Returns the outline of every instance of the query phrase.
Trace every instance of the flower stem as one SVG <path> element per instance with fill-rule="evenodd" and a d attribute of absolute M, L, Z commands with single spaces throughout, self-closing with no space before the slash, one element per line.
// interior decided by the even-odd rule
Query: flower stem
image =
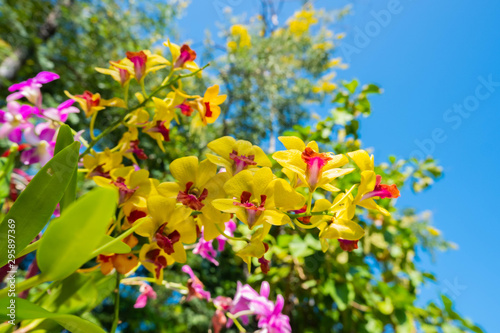
<path fill-rule="evenodd" d="M 246 331 L 242 325 L 239 322 L 235 316 L 228 312 L 227 314 L 226 312 L 226 316 L 233 320 L 234 323 L 237 327 L 240 333 L 245 333 Z"/>
<path fill-rule="evenodd" d="M 119 312 L 120 292 L 120 275 L 117 271 L 116 274 L 116 283 L 115 292 L 114 313 L 114 318 L 111 330 L 110 331 L 111 333 L 115 333 L 116 330 L 119 322 Z"/>
<path fill-rule="evenodd" d="M 226 234 L 221 228 L 218 224 L 215 224 L 216 227 L 221 234 L 228 239 L 236 241 L 244 241 L 248 243 L 249 243 L 249 240 L 245 238 L 237 237 L 233 237 Z"/>

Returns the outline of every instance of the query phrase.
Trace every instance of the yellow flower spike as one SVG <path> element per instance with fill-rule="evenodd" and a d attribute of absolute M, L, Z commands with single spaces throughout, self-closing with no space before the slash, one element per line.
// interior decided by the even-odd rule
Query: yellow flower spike
<path fill-rule="evenodd" d="M 223 173 L 217 174 L 217 166 L 207 160 L 199 162 L 197 157 L 192 156 L 176 159 L 170 165 L 170 170 L 177 183 L 163 183 L 158 186 L 158 192 L 162 195 L 169 198 L 175 198 L 177 202 L 187 207 L 192 211 L 198 211 L 202 213 L 196 216 L 204 227 L 204 236 L 207 241 L 212 240 L 221 234 L 217 226 L 223 228 L 225 223 L 230 219 L 230 215 L 222 213 L 210 204 L 214 199 L 225 198 L 225 193 L 223 189 L 223 185 L 227 179 L 227 174 Z"/>
<path fill-rule="evenodd" d="M 234 175 L 245 169 L 252 169 L 258 166 L 271 167 L 272 165 L 270 160 L 261 148 L 244 140 L 236 140 L 229 136 L 224 136 L 226 137 L 219 138 L 209 143 L 208 148 L 219 156 L 207 153 L 207 157 L 212 163 L 225 168 L 230 175 Z"/>
<path fill-rule="evenodd" d="M 279 137 L 279 139 L 285 146 L 289 150 L 283 151 L 279 151 L 273 154 L 273 158 L 284 168 L 296 173 L 301 182 L 296 181 L 294 185 L 309 187 L 310 191 L 312 192 L 319 187 L 331 192 L 340 190 L 329 183 L 337 178 L 353 171 L 355 169 L 342 169 L 338 168 L 348 163 L 348 159 L 343 154 L 335 155 L 328 153 L 318 153 L 319 149 L 317 143 L 312 141 L 306 145 L 302 140 L 296 137 Z"/>

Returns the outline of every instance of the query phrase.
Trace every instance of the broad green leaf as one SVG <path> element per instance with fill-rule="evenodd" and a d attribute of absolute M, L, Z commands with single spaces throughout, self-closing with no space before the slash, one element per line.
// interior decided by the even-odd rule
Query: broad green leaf
<path fill-rule="evenodd" d="M 14 226 L 15 234 L 15 253 L 17 254 L 23 249 L 35 238 L 48 222 L 54 211 L 58 203 L 61 199 L 71 179 L 74 170 L 77 165 L 78 157 L 79 143 L 75 142 L 57 154 L 38 172 L 18 198 L 5 217 L 0 225 L 0 267 L 7 263 L 8 255 L 7 250 L 9 226 Z"/>
<path fill-rule="evenodd" d="M 102 253 L 112 253 L 123 254 L 128 253 L 132 250 L 131 249 L 128 245 L 123 242 L 116 242 L 112 244 L 110 244 L 103 249 Z M 102 240 L 98 247 L 99 248 L 104 245 L 112 242 L 115 238 L 112 237 L 108 235 L 105 235 Z"/>
<path fill-rule="evenodd" d="M 111 219 L 115 212 L 118 198 L 116 189 L 95 188 L 69 206 L 65 212 L 51 223 L 41 239 L 37 254 L 37 259 L 40 270 L 46 280 L 58 280 L 67 277 L 88 260 L 91 254 L 101 243 Z"/>
<path fill-rule="evenodd" d="M 70 204 L 74 201 L 76 197 L 77 179 L 77 166 L 75 166 L 72 177 L 64 194 L 60 202 L 60 212 L 63 212 L 66 208 Z M 69 126 L 63 124 L 59 130 L 54 151 L 56 154 L 67 146 L 71 145 L 74 141 L 73 135 Z"/>
<path fill-rule="evenodd" d="M 43 319 L 44 318 L 54 320 L 70 332 L 75 333 L 104 333 L 104 330 L 94 324 L 73 315 L 54 313 L 48 311 L 26 300 L 19 298 L 14 298 L 15 302 L 15 318 L 17 322 L 21 320 Z M 2 298 L 0 301 L 0 308 L 2 309 L 0 315 L 0 321 L 4 321 L 11 320 L 11 318 L 7 316 L 6 310 L 11 303 L 11 298 Z"/>

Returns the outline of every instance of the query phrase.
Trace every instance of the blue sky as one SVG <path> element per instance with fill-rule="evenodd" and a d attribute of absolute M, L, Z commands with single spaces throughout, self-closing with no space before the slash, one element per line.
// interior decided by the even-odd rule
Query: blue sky
<path fill-rule="evenodd" d="M 456 302 L 458 311 L 477 322 L 488 332 L 500 332 L 500 322 L 496 316 L 500 306 L 500 289 L 497 285 L 500 272 L 497 238 L 500 233 L 499 215 L 494 212 L 497 202 L 500 181 L 496 174 L 497 165 L 500 161 L 496 144 L 500 144 L 500 60 L 500 1 L 486 0 L 473 2 L 460 0 L 425 1 L 409 0 L 384 0 L 378 1 L 360 0 L 352 2 L 352 14 L 341 23 L 341 28 L 348 34 L 338 55 L 349 59 L 350 68 L 340 75 L 346 78 L 356 77 L 363 83 L 374 82 L 384 88 L 384 94 L 372 99 L 373 115 L 362 122 L 362 138 L 365 145 L 376 148 L 375 155 L 379 162 L 391 154 L 403 157 L 432 154 L 444 168 L 445 176 L 428 191 L 415 195 L 406 190 L 396 204 L 400 207 L 410 206 L 432 211 L 434 224 L 450 240 L 460 245 L 458 250 L 439 254 L 435 264 L 426 261 L 422 263 L 424 267 L 437 273 L 440 283 L 429 287 L 422 292 L 425 299 L 434 299 L 437 292 L 447 292 Z M 217 32 L 215 21 L 224 19 L 219 14 L 224 6 L 231 7 L 234 13 L 254 13 L 259 9 L 257 0 L 193 0 L 184 18 L 179 22 L 182 37 L 200 43 L 203 39 L 205 29 Z M 298 6 L 301 1 L 286 1 L 279 18 L 284 21 Z M 336 9 L 347 1 L 317 0 L 315 6 Z"/>

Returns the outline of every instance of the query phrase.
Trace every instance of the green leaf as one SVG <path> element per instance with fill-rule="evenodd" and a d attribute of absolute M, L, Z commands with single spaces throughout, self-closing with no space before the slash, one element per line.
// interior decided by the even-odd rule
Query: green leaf
<path fill-rule="evenodd" d="M 76 196 L 77 178 L 77 166 L 75 166 L 74 172 L 66 190 L 60 202 L 60 212 L 62 213 L 64 209 L 75 200 Z M 71 145 L 74 141 L 73 135 L 71 129 L 68 125 L 62 125 L 59 130 L 56 142 L 54 153 L 56 154 L 67 146 Z"/>
<path fill-rule="evenodd" d="M 90 311 L 96 306 L 102 302 L 104 298 L 111 294 L 115 287 L 115 275 L 105 276 L 98 270 L 92 272 L 78 273 L 73 273 L 65 279 L 51 285 L 50 294 L 43 292 L 43 296 L 37 303 L 47 310 L 54 312 L 65 313 L 75 313 L 85 311 Z"/>
<path fill-rule="evenodd" d="M 123 242 L 124 241 L 111 243 L 115 238 L 112 237 L 108 235 L 104 235 L 104 236 L 101 242 L 98 246 L 99 249 L 102 245 L 110 244 L 102 250 L 102 253 L 110 253 L 125 254 L 130 252 L 131 248 L 126 244 Z"/>
<path fill-rule="evenodd" d="M 45 280 L 58 280 L 67 277 L 76 270 L 89 259 L 92 253 L 102 241 L 110 221 L 115 212 L 118 195 L 116 190 L 104 188 L 95 188 L 68 207 L 64 213 L 50 224 L 42 238 L 37 253 L 37 259 L 40 270 Z"/>
<path fill-rule="evenodd" d="M 79 143 L 75 142 L 57 154 L 38 172 L 18 198 L 5 217 L 0 225 L 0 244 L 2 244 L 0 251 L 0 267 L 7 263 L 8 255 L 7 246 L 8 230 L 15 230 L 15 254 L 17 254 L 23 249 L 35 238 L 48 222 L 67 187 L 71 179 L 74 169 L 77 165 L 78 157 Z M 14 229 L 9 229 L 9 226 L 14 226 Z M 9 221 L 15 221 L 10 224 Z"/>
<path fill-rule="evenodd" d="M 0 301 L 0 307 L 2 311 L 0 314 L 0 321 L 7 321 L 12 319 L 4 312 L 10 304 L 12 300 L 15 300 L 15 320 L 17 321 L 21 320 L 44 319 L 51 319 L 55 321 L 72 333 L 105 333 L 104 330 L 94 324 L 73 315 L 54 313 L 48 311 L 26 300 L 19 298 L 2 298 Z"/>
<path fill-rule="evenodd" d="M 0 160 L 0 198 L 5 198 L 9 195 L 10 191 L 10 184 L 11 174 L 14 167 L 15 159 L 17 155 L 18 151 L 18 147 L 15 143 L 14 145 L 10 147 L 9 151 L 10 153 L 8 157 L 1 157 Z"/>

